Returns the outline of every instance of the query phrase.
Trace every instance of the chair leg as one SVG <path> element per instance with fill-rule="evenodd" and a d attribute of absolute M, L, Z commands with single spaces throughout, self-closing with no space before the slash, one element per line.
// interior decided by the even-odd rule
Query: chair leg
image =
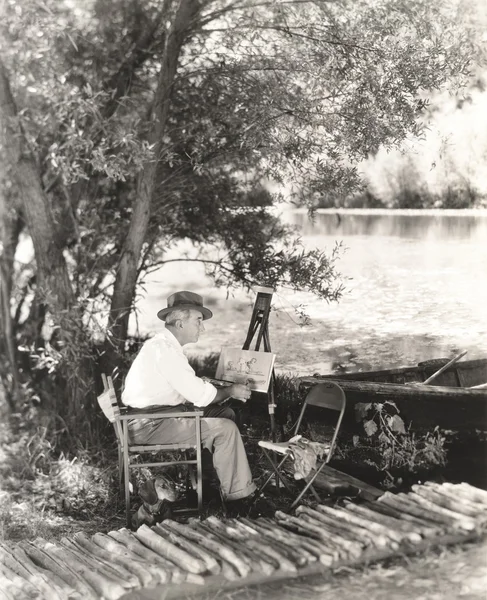
<path fill-rule="evenodd" d="M 227 517 L 228 515 L 227 505 L 221 487 L 220 487 L 219 491 L 221 503 L 221 506 L 224 517 Z"/>
<path fill-rule="evenodd" d="M 313 494 L 315 498 L 318 502 L 321 502 L 321 498 L 317 492 L 316 491 L 314 487 L 314 486 L 311 485 L 309 488 Z"/>
<path fill-rule="evenodd" d="M 317 500 L 320 501 L 321 499 L 312 485 L 318 475 L 326 464 L 324 461 L 320 466 L 315 472 L 314 474 L 291 505 L 291 509 L 295 507 L 307 491 L 308 489 L 312 489 L 311 490 Z"/>
<path fill-rule="evenodd" d="M 119 493 L 122 494 L 123 492 L 123 479 L 124 481 L 123 472 L 124 466 L 122 450 L 120 444 L 118 447 L 118 472 L 119 476 L 118 480 L 119 488 Z"/>
<path fill-rule="evenodd" d="M 201 425 L 200 418 L 196 417 L 196 456 L 197 464 L 196 462 L 197 472 L 197 488 L 198 508 L 198 512 L 200 519 L 203 514 L 203 484 L 202 461 L 201 432 Z"/>
<path fill-rule="evenodd" d="M 290 457 L 290 454 L 286 454 L 276 466 L 271 456 L 264 447 L 262 449 L 270 464 L 274 472 L 270 474 L 264 483 L 260 487 L 255 494 L 255 498 L 259 497 L 274 475 L 276 475 L 276 480 L 282 482 L 284 486 L 288 491 L 292 493 L 290 486 L 282 476 L 279 470 L 283 465 L 286 460 Z"/>
<path fill-rule="evenodd" d="M 131 525 L 130 512 L 130 486 L 129 463 L 128 440 L 128 434 L 126 421 L 124 421 L 123 429 L 124 441 L 122 450 L 123 452 L 124 474 L 125 502 L 126 523 L 128 529 Z"/>

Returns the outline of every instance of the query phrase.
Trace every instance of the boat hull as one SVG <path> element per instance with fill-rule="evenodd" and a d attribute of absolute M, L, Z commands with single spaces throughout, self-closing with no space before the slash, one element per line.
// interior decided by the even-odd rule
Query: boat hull
<path fill-rule="evenodd" d="M 381 403 L 389 400 L 395 403 L 404 422 L 413 430 L 431 430 L 437 426 L 442 429 L 463 432 L 487 431 L 487 389 L 465 389 L 487 383 L 487 359 L 460 362 L 448 369 L 437 378 L 432 385 L 424 385 L 420 383 L 441 367 L 440 361 L 429 361 L 414 367 L 368 372 L 305 377 L 299 378 L 299 389 L 304 393 L 311 387 L 324 380 L 334 380 L 344 389 L 347 399 L 347 420 L 350 425 L 354 420 L 354 406 L 358 403 L 376 402 Z"/>

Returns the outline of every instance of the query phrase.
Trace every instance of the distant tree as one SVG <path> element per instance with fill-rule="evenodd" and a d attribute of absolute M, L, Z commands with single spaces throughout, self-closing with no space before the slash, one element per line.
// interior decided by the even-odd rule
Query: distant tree
<path fill-rule="evenodd" d="M 2 196 L 3 272 L 12 304 L 12 340 L 26 348 L 44 348 L 38 362 L 52 370 L 63 391 L 53 405 L 61 413 L 75 419 L 89 405 L 82 398 L 92 382 L 94 329 L 100 312 L 108 315 L 105 353 L 112 368 L 122 354 L 137 286 L 149 271 L 164 263 L 167 250 L 180 238 L 189 238 L 202 252 L 200 257 L 218 285 L 284 284 L 310 290 L 327 299 L 337 299 L 342 291 L 335 267 L 337 255 L 305 250 L 268 207 L 279 200 L 260 187 L 265 177 L 281 184 L 294 183 L 304 199 L 321 194 L 342 194 L 361 185 L 355 164 L 382 145 L 395 145 L 407 135 L 422 133 L 423 92 L 461 79 L 468 74 L 471 52 L 467 33 L 455 24 L 455 16 L 443 0 L 348 0 L 338 3 L 326 0 L 266 2 L 258 0 L 100 0 L 72 2 L 54 0 L 12 0 L 5 5 L 1 52 Z M 19 272 L 12 259 L 20 234 L 31 238 L 36 260 Z"/>

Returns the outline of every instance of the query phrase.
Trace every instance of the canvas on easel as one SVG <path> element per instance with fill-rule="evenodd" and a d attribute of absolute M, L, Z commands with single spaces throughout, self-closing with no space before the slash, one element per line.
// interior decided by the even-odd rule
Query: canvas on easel
<path fill-rule="evenodd" d="M 216 372 L 216 378 L 246 385 L 253 391 L 267 393 L 271 379 L 276 355 L 269 352 L 264 352 L 245 350 L 238 348 L 222 347 Z"/>

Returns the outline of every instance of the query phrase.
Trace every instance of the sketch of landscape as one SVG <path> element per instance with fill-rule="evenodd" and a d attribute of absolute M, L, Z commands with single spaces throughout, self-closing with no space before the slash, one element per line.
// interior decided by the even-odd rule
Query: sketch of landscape
<path fill-rule="evenodd" d="M 222 348 L 216 372 L 216 378 L 220 379 L 248 385 L 252 390 L 260 392 L 267 392 L 269 385 L 275 359 L 275 354 L 263 352 L 244 350 L 237 348 L 224 347 Z"/>

